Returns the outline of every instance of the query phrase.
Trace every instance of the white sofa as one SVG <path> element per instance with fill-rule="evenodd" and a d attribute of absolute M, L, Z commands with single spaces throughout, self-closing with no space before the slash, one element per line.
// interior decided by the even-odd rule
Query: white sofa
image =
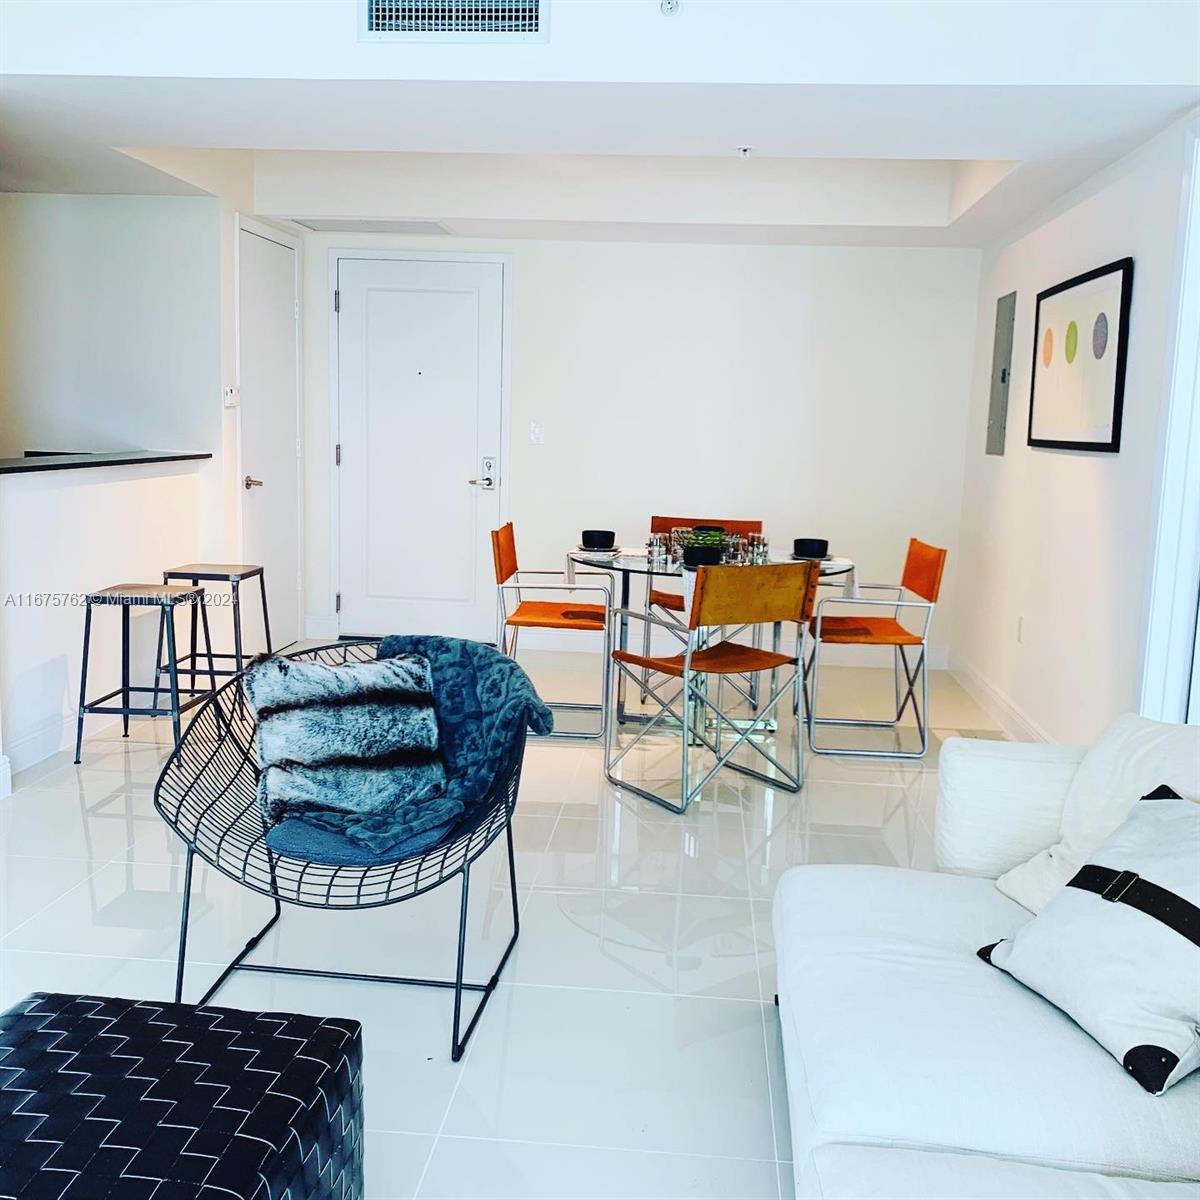
<path fill-rule="evenodd" d="M 939 874 L 887 867 L 818 865 L 797 867 L 782 877 L 774 903 L 780 1024 L 786 1073 L 797 1197 L 831 1200 L 1018 1200 L 1079 1198 L 1200 1199 L 1200 1072 L 1182 1081 L 1158 1098 L 1145 1093 L 1111 1056 L 1058 1009 L 976 956 L 976 949 L 1010 935 L 1032 915 L 996 890 L 994 878 L 1057 840 L 1063 798 L 1083 750 L 952 738 L 941 750 L 936 835 Z"/>

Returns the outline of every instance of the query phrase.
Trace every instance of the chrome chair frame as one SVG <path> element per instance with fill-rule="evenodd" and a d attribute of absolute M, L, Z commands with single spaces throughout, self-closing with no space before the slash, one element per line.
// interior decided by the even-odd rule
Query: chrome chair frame
<path fill-rule="evenodd" d="M 581 733 L 555 730 L 544 736 L 555 739 L 598 740 L 605 738 L 609 713 L 610 673 L 607 666 L 612 646 L 612 578 L 607 572 L 578 572 L 577 576 L 604 578 L 605 583 L 579 585 L 565 582 L 557 584 L 520 582 L 522 576 L 547 576 L 563 578 L 562 571 L 530 570 L 517 569 L 504 583 L 497 585 L 497 619 L 496 644 L 500 651 L 516 661 L 519 629 L 536 627 L 508 626 L 507 621 L 510 614 L 506 598 L 507 593 L 513 593 L 519 606 L 522 590 L 594 593 L 603 594 L 606 613 L 603 632 L 603 646 L 601 658 L 601 704 L 560 701 L 546 703 L 552 711 L 599 712 L 601 721 L 596 733 Z"/>
<path fill-rule="evenodd" d="M 859 591 L 889 591 L 896 594 L 890 599 L 827 597 L 818 602 L 813 623 L 813 650 L 804 668 L 809 750 L 819 755 L 905 759 L 922 758 L 928 751 L 928 674 L 927 659 L 928 639 L 935 603 L 921 598 L 908 599 L 903 584 L 858 584 Z M 906 650 L 918 648 L 902 645 L 893 645 L 893 670 L 896 711 L 894 718 L 877 720 L 852 718 L 817 717 L 817 711 L 822 640 L 820 636 L 825 606 L 832 604 L 846 607 L 889 608 L 897 621 L 903 609 L 924 610 L 917 661 L 911 668 Z M 815 734 L 815 725 L 846 726 L 868 728 L 896 728 L 911 702 L 920 738 L 920 748 L 914 751 L 843 748 L 817 744 Z M 921 686 L 921 700 L 919 705 L 915 693 L 919 676 Z M 901 688 L 902 672 L 906 685 L 902 695 Z"/>
<path fill-rule="evenodd" d="M 791 690 L 793 707 L 798 711 L 804 694 L 803 629 L 797 625 L 797 661 L 791 677 L 775 688 L 778 668 L 770 670 L 772 689 L 769 697 L 751 720 L 734 722 L 707 694 L 707 681 L 713 672 L 692 672 L 693 653 L 703 648 L 710 629 L 687 630 L 684 671 L 678 690 L 665 698 L 654 684 L 646 682 L 647 693 L 659 706 L 659 710 L 641 729 L 639 733 L 614 756 L 616 719 L 610 716 L 605 743 L 605 776 L 614 786 L 632 792 L 672 812 L 682 815 L 723 766 L 794 794 L 803 787 L 803 729 L 798 721 L 795 730 L 795 763 L 790 769 L 750 738 L 756 732 L 770 732 L 772 714 Z M 681 729 L 682 779 L 681 803 L 676 804 L 661 795 L 614 776 L 613 771 L 623 758 L 670 717 Z M 694 787 L 689 786 L 691 747 L 697 744 L 714 754 L 717 760 Z M 744 745 L 751 747 L 778 772 L 775 776 L 729 760 Z M 612 617 L 639 619 L 668 629 L 668 623 L 634 609 L 615 609 Z M 610 664 L 635 683 L 640 683 L 640 670 L 610 657 Z M 723 731 L 726 725 L 735 736 L 727 749 L 723 749 Z M 708 730 L 709 712 L 717 717 L 715 733 L 710 737 Z M 729 677 L 718 674 L 718 698 L 721 681 Z M 616 691 L 610 682 L 608 690 L 610 695 Z"/>
<path fill-rule="evenodd" d="M 658 623 L 672 632 L 681 645 L 686 645 L 688 632 L 686 624 L 680 620 L 676 611 L 652 604 L 650 599 L 654 576 L 650 574 L 647 578 L 644 612 L 646 620 L 643 637 L 643 655 L 649 658 L 651 650 L 651 623 Z M 756 675 L 740 677 L 746 680 L 745 689 L 731 677 L 730 684 L 749 704 L 753 712 L 758 708 L 758 683 Z M 648 683 L 651 672 L 648 667 L 641 670 L 641 700 L 644 704 L 648 696 Z M 753 648 L 762 648 L 761 626 L 755 626 L 752 638 Z M 742 624 L 727 637 L 735 638 L 749 627 Z M 652 613 L 656 607 L 663 616 L 655 620 Z"/>

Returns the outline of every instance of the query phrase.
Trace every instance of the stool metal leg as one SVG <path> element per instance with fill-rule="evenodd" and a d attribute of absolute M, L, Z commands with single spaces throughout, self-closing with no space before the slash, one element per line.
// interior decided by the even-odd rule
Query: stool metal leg
<path fill-rule="evenodd" d="M 157 712 L 161 688 L 161 676 L 163 668 L 162 660 L 164 636 L 165 614 L 167 610 L 164 606 L 160 610 L 160 614 L 155 657 L 155 666 L 153 700 L 153 707 Z M 164 574 L 164 585 L 167 582 Z"/>
<path fill-rule="evenodd" d="M 270 631 L 267 598 L 265 587 L 265 569 L 259 576 L 263 618 L 263 623 L 266 647 L 266 654 L 272 654 L 273 650 Z"/>
<path fill-rule="evenodd" d="M 190 684 L 191 694 L 195 695 L 197 674 L 196 663 L 198 646 L 197 641 L 197 629 L 198 619 L 195 605 L 192 605 L 190 615 L 190 654 L 189 658 L 190 668 Z M 200 581 L 193 577 L 192 582 L 193 587 L 198 587 Z"/>
<path fill-rule="evenodd" d="M 168 679 L 170 692 L 170 712 L 174 735 L 176 764 L 180 764 L 179 746 L 181 737 L 180 720 L 180 706 L 174 614 L 174 607 L 166 604 L 164 613 L 166 624 L 166 630 Z"/>
<path fill-rule="evenodd" d="M 232 611 L 234 640 L 235 662 L 236 669 L 239 673 L 244 669 L 239 585 L 238 580 L 233 580 L 231 584 Z"/>
<path fill-rule="evenodd" d="M 130 606 L 126 604 L 121 604 L 122 704 L 124 711 L 122 715 L 123 731 L 123 737 L 128 738 L 129 734 L 130 680 Z"/>
<path fill-rule="evenodd" d="M 203 628 L 203 634 L 207 659 L 209 666 L 210 688 L 214 693 L 217 688 L 212 643 L 206 604 L 201 603 L 200 608 L 200 616 Z M 193 657 L 193 666 L 195 661 Z"/>
<path fill-rule="evenodd" d="M 78 765 L 81 760 L 81 748 L 83 736 L 84 718 L 84 710 L 86 702 L 86 690 L 89 656 L 92 609 L 90 601 L 85 603 L 85 620 L 82 657 L 76 746 L 74 761 Z"/>

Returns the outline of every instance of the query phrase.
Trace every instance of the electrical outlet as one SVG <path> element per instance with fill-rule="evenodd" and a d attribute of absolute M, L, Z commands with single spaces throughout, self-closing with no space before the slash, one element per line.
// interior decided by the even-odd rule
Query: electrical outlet
<path fill-rule="evenodd" d="M 232 386 L 223 388 L 222 398 L 224 407 L 229 408 L 237 407 L 240 403 L 240 388 L 236 386 Z"/>
<path fill-rule="evenodd" d="M 544 444 L 544 432 L 542 424 L 537 421 L 530 421 L 529 434 L 530 443 L 536 445 Z"/>

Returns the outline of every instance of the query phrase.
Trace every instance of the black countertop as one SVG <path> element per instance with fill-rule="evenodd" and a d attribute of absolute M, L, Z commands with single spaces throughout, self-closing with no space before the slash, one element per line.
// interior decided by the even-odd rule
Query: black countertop
<path fill-rule="evenodd" d="M 132 450 L 128 451 L 60 454 L 39 452 L 28 452 L 25 457 L 0 459 L 0 475 L 145 464 L 180 462 L 211 459 L 212 455 L 206 452 Z"/>

